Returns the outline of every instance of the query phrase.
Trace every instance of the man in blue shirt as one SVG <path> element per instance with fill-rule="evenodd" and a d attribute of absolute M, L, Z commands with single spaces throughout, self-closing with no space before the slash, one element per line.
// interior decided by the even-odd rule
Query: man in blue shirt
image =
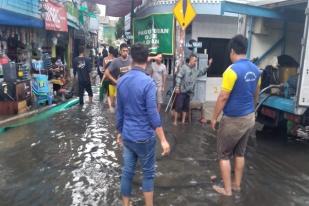
<path fill-rule="evenodd" d="M 253 131 L 255 123 L 255 103 L 259 93 L 259 86 L 260 72 L 256 65 L 255 65 L 246 58 L 247 47 L 248 43 L 247 39 L 241 35 L 236 35 L 230 42 L 229 46 L 230 54 L 230 58 L 233 63 L 230 67 L 227 68 L 223 75 L 221 91 L 216 104 L 212 120 L 212 127 L 214 130 L 218 117 L 223 110 L 223 116 L 221 120 L 217 136 L 217 150 L 221 174 L 224 184 L 224 188 L 217 186 L 212 187 L 219 193 L 228 196 L 232 196 L 232 189 L 239 192 L 241 183 L 245 161 L 244 156 L 248 140 Z M 235 162 L 234 167 L 234 177 L 232 182 L 231 178 L 231 170 L 230 159 L 234 158 Z"/>
<path fill-rule="evenodd" d="M 157 109 L 156 94 L 156 85 L 154 81 L 151 77 L 147 76 L 145 71 L 148 55 L 148 49 L 143 44 L 137 43 L 131 47 L 131 52 L 133 63 L 131 71 L 121 77 L 117 83 L 117 92 L 116 127 L 120 134 L 123 144 L 123 165 L 121 181 L 121 191 L 123 203 L 124 206 L 129 206 L 129 197 L 131 196 L 132 182 L 135 172 L 136 161 L 139 159 L 143 172 L 143 190 L 146 206 L 153 206 L 153 195 L 155 171 L 155 148 L 156 144 L 155 133 L 156 133 L 161 144 L 163 151 L 162 155 L 167 155 L 170 151 L 170 146 L 166 139 L 161 123 L 160 116 Z"/>

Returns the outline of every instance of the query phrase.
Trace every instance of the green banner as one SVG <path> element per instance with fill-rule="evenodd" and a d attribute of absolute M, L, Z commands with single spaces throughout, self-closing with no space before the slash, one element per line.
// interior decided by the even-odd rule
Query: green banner
<path fill-rule="evenodd" d="M 146 44 L 149 48 L 151 53 L 161 53 L 167 55 L 174 55 L 174 18 L 172 14 L 154 14 L 143 18 L 138 18 L 134 19 L 133 26 L 133 38 L 135 43 L 140 42 Z"/>
<path fill-rule="evenodd" d="M 69 14 L 77 19 L 78 19 L 79 15 L 79 11 L 78 10 L 74 5 L 72 2 L 67 2 L 66 7 L 67 11 Z"/>

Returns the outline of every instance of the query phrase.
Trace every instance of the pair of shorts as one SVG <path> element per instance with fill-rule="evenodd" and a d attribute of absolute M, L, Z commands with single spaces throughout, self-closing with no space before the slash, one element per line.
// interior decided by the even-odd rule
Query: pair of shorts
<path fill-rule="evenodd" d="M 157 103 L 159 104 L 163 104 L 163 99 L 164 91 L 163 93 L 162 88 L 159 87 L 157 90 Z"/>
<path fill-rule="evenodd" d="M 93 90 L 92 92 L 91 82 L 85 81 L 79 81 L 79 101 L 81 105 L 84 104 L 84 98 L 83 100 L 85 89 L 87 92 L 89 97 L 93 97 Z"/>
<path fill-rule="evenodd" d="M 217 144 L 217 151 L 219 160 L 228 160 L 234 157 L 244 157 L 248 141 L 250 137 L 254 130 L 255 122 L 255 113 L 252 113 L 245 116 L 239 117 L 233 117 L 223 116 L 220 122 L 220 126 L 218 131 Z"/>
<path fill-rule="evenodd" d="M 117 92 L 117 90 L 116 86 L 109 84 L 109 85 L 108 89 L 109 87 L 108 93 L 110 97 L 115 97 Z"/>
<path fill-rule="evenodd" d="M 179 113 L 180 112 L 189 112 L 190 104 L 190 95 L 186 93 L 181 93 L 177 95 L 175 101 L 175 111 Z"/>

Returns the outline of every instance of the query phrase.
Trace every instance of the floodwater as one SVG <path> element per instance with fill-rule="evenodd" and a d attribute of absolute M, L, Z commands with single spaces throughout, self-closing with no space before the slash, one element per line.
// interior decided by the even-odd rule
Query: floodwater
<path fill-rule="evenodd" d="M 115 131 L 113 115 L 110 114 L 97 102 L 83 107 L 76 106 L 65 112 L 58 114 L 46 120 L 10 130 L 0 136 L 0 206 L 25 206 L 29 205 L 33 206 L 46 205 L 50 206 L 85 205 L 93 206 L 97 205 L 108 206 L 120 206 L 119 195 L 119 186 L 121 163 L 121 149 L 116 144 L 114 138 Z M 176 127 L 171 126 L 169 117 L 163 115 L 162 119 L 166 129 L 166 134 L 172 146 L 172 151 L 169 157 L 157 157 L 157 173 L 155 193 L 155 205 L 160 206 L 253 206 L 288 206 L 309 205 L 309 146 L 308 142 L 290 141 L 286 142 L 269 133 L 260 133 L 249 144 L 247 156 L 247 160 L 242 193 L 236 193 L 230 198 L 223 197 L 215 193 L 212 189 L 210 176 L 218 174 L 218 164 L 216 158 L 216 144 L 215 135 L 208 126 L 202 126 L 198 123 Z M 134 205 L 143 205 L 142 193 L 139 189 L 139 173 L 134 181 Z"/>

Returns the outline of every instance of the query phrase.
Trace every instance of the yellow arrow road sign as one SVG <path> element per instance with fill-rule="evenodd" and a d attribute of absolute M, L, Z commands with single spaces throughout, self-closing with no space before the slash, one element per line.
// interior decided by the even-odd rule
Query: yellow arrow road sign
<path fill-rule="evenodd" d="M 193 6 L 192 5 L 190 0 L 179 0 L 176 4 L 173 10 L 173 13 L 178 22 L 182 28 L 184 31 L 189 24 L 193 21 L 196 15 L 196 12 Z M 186 6 L 186 8 L 184 8 L 184 4 L 185 2 L 187 3 Z"/>

